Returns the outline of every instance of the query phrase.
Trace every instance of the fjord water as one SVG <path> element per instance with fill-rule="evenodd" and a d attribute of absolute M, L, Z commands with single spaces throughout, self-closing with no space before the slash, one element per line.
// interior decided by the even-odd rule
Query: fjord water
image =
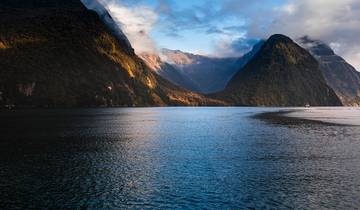
<path fill-rule="evenodd" d="M 277 118 L 269 121 L 251 117 L 255 114 L 276 109 L 248 108 L 127 108 L 121 109 L 33 110 L 0 113 L 0 209 L 131 209 L 135 208 L 158 209 L 162 208 L 175 209 L 294 209 L 357 209 L 360 205 L 360 130 L 359 126 L 329 124 L 301 121 L 301 123 L 288 123 Z M 337 108 L 329 111 L 337 112 Z"/>

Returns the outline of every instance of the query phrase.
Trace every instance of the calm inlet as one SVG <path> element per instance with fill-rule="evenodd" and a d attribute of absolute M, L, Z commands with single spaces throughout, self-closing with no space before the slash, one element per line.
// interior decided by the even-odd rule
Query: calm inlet
<path fill-rule="evenodd" d="M 284 120 L 280 117 L 261 119 L 252 116 L 264 112 L 278 111 L 277 109 L 251 108 L 121 108 L 115 109 L 39 110 L 20 110 L 0 113 L 0 209 L 130 209 L 137 208 L 158 209 L 162 208 L 175 209 L 239 209 L 243 208 L 268 209 L 355 209 L 360 207 L 360 127 L 356 125 L 339 125 L 306 120 L 299 123 L 293 120 Z M 359 113 L 359 109 L 353 109 L 354 114 Z M 334 108 L 333 113 L 342 111 Z"/>

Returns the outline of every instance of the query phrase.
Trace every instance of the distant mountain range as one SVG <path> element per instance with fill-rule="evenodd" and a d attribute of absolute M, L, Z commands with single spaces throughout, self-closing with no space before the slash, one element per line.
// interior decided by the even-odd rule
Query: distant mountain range
<path fill-rule="evenodd" d="M 230 80 L 234 77 L 236 73 L 240 74 L 244 67 L 254 56 L 261 48 L 265 41 L 260 41 L 250 52 L 239 58 L 215 58 L 187 53 L 177 50 L 172 50 L 164 49 L 163 53 L 174 68 L 174 71 L 187 75 L 186 78 L 196 84 L 196 86 L 187 86 L 180 82 L 174 82 L 178 85 L 191 90 L 208 94 L 212 96 L 217 95 L 224 95 L 228 90 L 223 91 Z M 326 44 L 318 40 L 312 40 L 308 37 L 304 37 L 297 40 L 301 47 L 309 51 L 318 62 L 324 79 L 328 86 L 333 89 L 343 105 L 350 106 L 360 106 L 360 72 L 357 71 L 341 57 L 335 54 L 333 50 Z M 237 103 L 236 101 L 228 100 L 228 95 L 222 98 L 230 103 Z M 242 105 L 261 105 L 256 102 L 254 103 L 245 103 Z M 161 76 L 172 81 L 170 77 L 166 75 Z M 208 80 L 203 75 L 210 75 Z M 282 103 L 274 103 L 280 106 Z M 300 103 L 308 104 L 304 101 Z M 221 65 L 225 63 L 228 65 Z M 222 92 L 217 94 L 215 92 Z"/>
<path fill-rule="evenodd" d="M 272 106 L 303 106 L 308 104 L 314 106 L 360 105 L 360 73 L 333 52 L 330 47 L 319 41 L 314 41 L 307 37 L 297 40 L 300 45 L 283 35 L 273 35 L 268 40 L 259 42 L 250 52 L 239 58 L 216 58 L 167 49 L 162 50 L 159 54 L 147 53 L 136 55 L 127 38 L 106 10 L 97 6 L 92 11 L 85 8 L 79 0 L 1 0 L 0 8 L 0 106 L 8 105 L 38 107 L 116 106 L 217 105 Z"/>
<path fill-rule="evenodd" d="M 154 61 L 157 60 L 157 63 L 162 62 L 162 64 L 155 65 L 156 72 L 170 81 L 180 86 L 193 91 L 205 94 L 215 93 L 224 89 L 229 81 L 252 57 L 260 48 L 264 41 L 260 41 L 257 45 L 254 46 L 253 50 L 241 57 L 237 58 L 233 57 L 223 58 L 212 57 L 183 52 L 179 50 L 175 50 L 163 49 L 161 53 L 160 53 L 165 61 L 162 61 L 158 55 L 158 59 L 154 59 L 154 55 L 150 56 L 143 53 L 140 57 L 154 69 Z M 171 74 L 170 75 L 170 71 L 175 73 Z M 180 80 L 180 75 L 182 75 Z"/>
<path fill-rule="evenodd" d="M 227 83 L 240 67 L 239 58 L 216 58 L 188 53 L 177 50 L 162 49 L 162 54 L 166 57 L 168 62 L 178 69 L 195 83 L 196 87 L 195 87 L 194 91 L 198 91 L 205 94 L 210 93 L 216 92 L 221 90 L 225 87 Z"/>
<path fill-rule="evenodd" d="M 189 77 L 180 70 L 175 66 L 161 60 L 161 59 L 157 54 L 151 53 L 142 53 L 138 56 L 143 59 L 148 66 L 156 73 L 174 84 L 189 90 L 197 92 L 201 92 L 199 89 L 197 84 Z"/>

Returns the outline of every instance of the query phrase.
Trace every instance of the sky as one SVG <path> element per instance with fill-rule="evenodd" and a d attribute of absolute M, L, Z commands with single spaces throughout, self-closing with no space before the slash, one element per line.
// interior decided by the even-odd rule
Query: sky
<path fill-rule="evenodd" d="M 336 53 L 343 57 L 356 68 L 360 71 L 360 0 L 354 0 L 99 0 L 107 9 L 128 37 L 136 52 L 159 52 L 161 48 L 176 49 L 193 53 L 219 57 L 240 56 L 249 51 L 258 40 L 268 38 L 271 34 L 282 33 L 294 39 L 307 35 L 312 38 L 321 40 L 330 45 Z"/>

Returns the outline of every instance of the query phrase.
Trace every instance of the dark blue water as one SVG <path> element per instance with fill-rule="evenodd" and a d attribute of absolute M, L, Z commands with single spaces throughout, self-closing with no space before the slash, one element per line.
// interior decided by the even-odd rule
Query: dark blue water
<path fill-rule="evenodd" d="M 315 123 L 288 123 L 278 118 L 271 120 L 261 120 L 250 116 L 265 110 L 253 108 L 143 108 L 137 109 L 42 110 L 32 110 L 0 113 L 0 209 L 159 209 L 320 209 L 358 209 L 360 205 L 360 128 L 356 126 L 343 126 Z"/>

